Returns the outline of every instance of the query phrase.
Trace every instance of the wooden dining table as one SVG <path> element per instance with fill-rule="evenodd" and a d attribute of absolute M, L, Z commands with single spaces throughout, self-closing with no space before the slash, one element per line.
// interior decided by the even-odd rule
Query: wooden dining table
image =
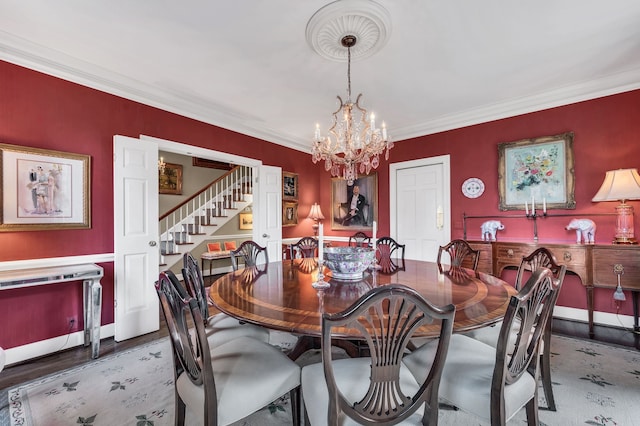
<path fill-rule="evenodd" d="M 416 290 L 435 306 L 456 305 L 454 332 L 462 332 L 494 324 L 503 318 L 512 295 L 516 294 L 515 287 L 491 275 L 464 268 L 439 267 L 435 262 L 406 260 L 392 272 L 373 269 L 364 272 L 361 281 L 339 281 L 332 278 L 330 269 L 324 268 L 324 280 L 331 285 L 322 291 L 311 286 L 318 278 L 318 268 L 312 269 L 302 263 L 310 260 L 294 259 L 233 271 L 221 277 L 211 285 L 209 296 L 214 305 L 221 311 L 240 320 L 272 329 L 289 332 L 302 336 L 321 337 L 321 313 L 336 313 L 346 309 L 373 287 L 394 283 L 404 284 Z M 417 330 L 415 337 L 433 337 L 439 333 L 439 324 L 424 326 Z M 333 337 L 344 339 L 355 337 L 347 333 Z"/>

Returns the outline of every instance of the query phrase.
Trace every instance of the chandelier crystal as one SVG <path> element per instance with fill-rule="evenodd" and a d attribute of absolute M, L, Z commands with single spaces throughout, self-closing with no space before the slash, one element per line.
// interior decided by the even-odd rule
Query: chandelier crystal
<path fill-rule="evenodd" d="M 337 96 L 340 106 L 332 115 L 332 124 L 326 136 L 321 135 L 319 123 L 316 127 L 312 147 L 312 160 L 314 164 L 321 160 L 325 160 L 325 170 L 331 172 L 332 176 L 345 178 L 350 186 L 360 174 L 369 174 L 372 169 L 376 169 L 380 163 L 380 156 L 383 152 L 387 161 L 389 156 L 389 151 L 394 145 L 388 135 L 384 121 L 381 128 L 376 127 L 374 113 L 367 115 L 367 110 L 363 108 L 359 104 L 362 94 L 357 95 L 355 103 L 351 100 L 351 78 L 350 73 L 351 49 L 357 42 L 355 35 L 346 35 L 341 40 L 341 45 L 347 48 L 347 98 L 344 103 L 341 97 Z"/>

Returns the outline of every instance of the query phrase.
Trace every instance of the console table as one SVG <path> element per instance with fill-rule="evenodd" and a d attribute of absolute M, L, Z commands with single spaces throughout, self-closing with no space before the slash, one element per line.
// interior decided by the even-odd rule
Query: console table
<path fill-rule="evenodd" d="M 589 337 L 594 338 L 593 320 L 594 302 L 594 288 L 602 288 L 617 289 L 617 276 L 614 270 L 614 265 L 622 265 L 624 272 L 621 278 L 621 288 L 632 292 L 634 319 L 634 331 L 640 331 L 639 321 L 638 295 L 640 291 L 640 246 L 636 245 L 563 244 L 538 242 L 504 242 L 468 241 L 472 247 L 481 251 L 478 271 L 490 273 L 498 277 L 506 267 L 519 267 L 522 258 L 540 247 L 548 248 L 559 263 L 566 265 L 567 270 L 578 275 L 586 289 L 589 327 Z"/>
<path fill-rule="evenodd" d="M 65 266 L 23 269 L 3 271 L 0 277 L 0 290 L 4 290 L 25 287 L 66 282 L 83 281 L 83 290 L 84 346 L 89 346 L 90 342 L 92 347 L 92 358 L 97 358 L 99 354 L 102 298 L 102 287 L 99 280 L 104 276 L 103 267 L 93 264 L 81 264 Z"/>

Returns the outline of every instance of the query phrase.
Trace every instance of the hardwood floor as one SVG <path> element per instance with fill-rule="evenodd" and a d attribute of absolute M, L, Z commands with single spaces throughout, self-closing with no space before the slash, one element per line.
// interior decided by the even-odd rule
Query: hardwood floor
<path fill-rule="evenodd" d="M 80 346 L 52 354 L 7 367 L 0 373 L 0 389 L 5 389 L 52 373 L 70 368 L 92 361 L 91 354 L 91 347 L 86 347 Z M 113 338 L 106 338 L 101 340 L 100 345 L 100 357 L 104 357 L 116 353 L 120 352 L 144 343 L 159 339 L 168 335 L 168 331 L 164 319 L 161 314 L 160 327 L 158 331 L 124 341 L 120 342 L 116 342 Z"/>

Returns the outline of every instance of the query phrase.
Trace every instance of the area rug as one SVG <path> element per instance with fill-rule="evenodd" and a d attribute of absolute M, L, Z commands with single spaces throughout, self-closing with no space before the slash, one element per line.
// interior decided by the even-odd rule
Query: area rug
<path fill-rule="evenodd" d="M 170 343 L 166 338 L 122 353 L 102 358 L 72 369 L 44 377 L 9 390 L 8 395 L 10 425 L 84 425 L 88 426 L 113 425 L 157 426 L 173 424 L 174 401 Z M 607 426 L 640 425 L 640 351 L 617 348 L 593 342 L 553 335 L 551 348 L 554 389 L 558 412 L 540 410 L 540 425 L 598 425 Z M 233 426 L 291 425 L 290 402 L 287 397 L 283 397 L 256 413 L 238 422 Z M 440 425 L 473 426 L 488 424 L 460 411 L 441 409 L 439 419 Z M 319 361 L 319 351 L 309 351 L 299 359 L 300 364 Z M 283 338 L 284 334 L 275 334 L 275 342 L 285 347 L 293 343 Z M 525 418 L 523 409 L 509 424 L 522 424 Z M 540 389 L 540 407 L 545 406 L 543 393 Z"/>

